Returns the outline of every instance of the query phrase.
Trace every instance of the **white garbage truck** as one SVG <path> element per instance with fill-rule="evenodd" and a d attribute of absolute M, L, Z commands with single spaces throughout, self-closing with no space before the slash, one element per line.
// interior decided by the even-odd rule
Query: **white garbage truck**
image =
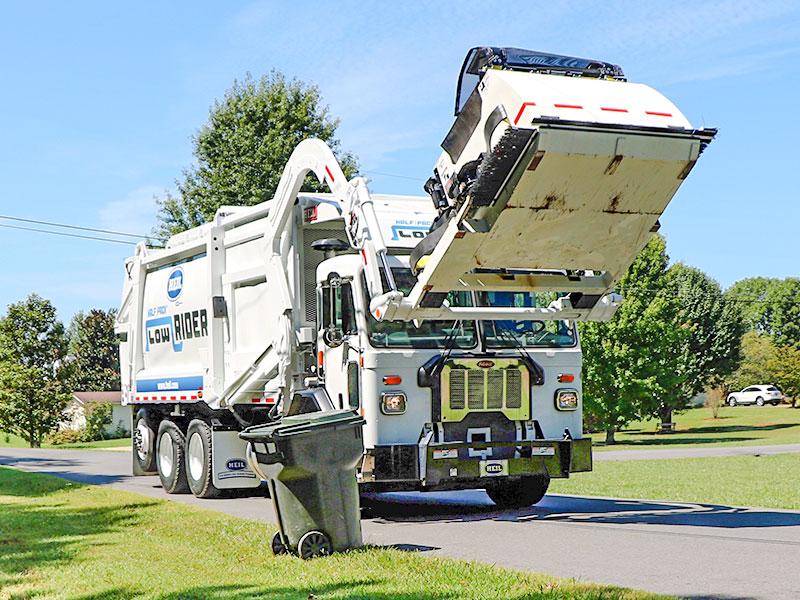
<path fill-rule="evenodd" d="M 347 180 L 330 149 L 320 140 L 299 143 L 286 166 L 273 199 L 253 207 L 221 207 L 211 222 L 173 236 L 164 249 L 149 249 L 141 242 L 125 264 L 124 292 L 116 326 L 120 341 L 123 401 L 133 409 L 133 469 L 136 474 L 158 473 L 165 491 L 208 497 L 261 484 L 238 433 L 248 427 L 307 412 L 348 408 L 364 416 L 364 452 L 357 478 L 364 491 L 484 489 L 498 506 L 525 506 L 542 499 L 551 478 L 592 469 L 591 440 L 583 435 L 579 320 L 610 320 L 621 300 L 613 287 L 659 226 L 658 219 L 716 131 L 693 128 L 673 103 L 646 85 L 627 82 L 620 67 L 608 63 L 511 48 L 481 47 L 469 51 L 458 79 L 454 122 L 442 144 L 443 152 L 421 197 L 373 194 L 362 176 Z M 299 190 L 309 172 L 327 185 L 330 193 L 304 193 Z"/>

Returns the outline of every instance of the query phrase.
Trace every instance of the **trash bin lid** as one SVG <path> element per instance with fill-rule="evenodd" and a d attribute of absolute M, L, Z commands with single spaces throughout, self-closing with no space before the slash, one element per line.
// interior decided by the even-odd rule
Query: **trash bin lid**
<path fill-rule="evenodd" d="M 254 426 L 240 432 L 239 437 L 243 439 L 254 439 L 284 437 L 299 435 L 315 432 L 325 428 L 334 428 L 346 425 L 361 425 L 366 422 L 361 416 L 348 409 L 309 413 L 285 417 L 278 423 Z"/>

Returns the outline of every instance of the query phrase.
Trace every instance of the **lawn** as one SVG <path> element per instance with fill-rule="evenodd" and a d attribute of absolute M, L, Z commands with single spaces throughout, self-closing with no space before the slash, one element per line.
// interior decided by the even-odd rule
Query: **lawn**
<path fill-rule="evenodd" d="M 49 444 L 42 444 L 43 448 L 85 449 L 98 449 L 124 447 L 129 447 L 131 443 L 130 438 L 115 439 L 90 442 L 82 442 L 76 443 L 55 445 Z M 0 432 L 0 447 L 28 447 L 28 443 L 20 437 L 13 434 L 8 434 L 4 432 Z"/>
<path fill-rule="evenodd" d="M 268 549 L 274 526 L 128 492 L 73 483 L 53 477 L 0 467 L 0 600 L 39 598 L 58 600 L 211 599 L 217 600 L 337 598 L 355 600 L 498 599 L 655 600 L 665 596 L 517 571 L 471 562 L 435 558 L 388 548 L 367 548 L 309 561 L 290 556 L 273 557 Z"/>
<path fill-rule="evenodd" d="M 609 461 L 595 462 L 591 473 L 575 473 L 568 479 L 553 479 L 549 489 L 550 493 L 559 493 L 714 504 L 792 509 L 800 509 L 800 453 L 782 455 L 631 461 Z"/>
<path fill-rule="evenodd" d="M 710 408 L 695 408 L 673 417 L 678 430 L 673 433 L 656 433 L 658 421 L 654 419 L 632 423 L 616 435 L 618 444 L 610 446 L 604 445 L 604 433 L 591 434 L 595 440 L 595 451 L 641 448 L 673 447 L 678 446 L 694 447 L 787 444 L 800 442 L 800 409 L 793 409 L 787 405 L 758 407 L 754 406 L 721 407 L 718 419 L 713 419 Z"/>

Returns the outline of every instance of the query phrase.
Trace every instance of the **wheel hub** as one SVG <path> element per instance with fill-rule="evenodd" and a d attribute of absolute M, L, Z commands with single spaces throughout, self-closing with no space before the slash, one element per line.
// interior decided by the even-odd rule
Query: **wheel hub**
<path fill-rule="evenodd" d="M 168 433 L 164 433 L 160 438 L 158 451 L 159 467 L 161 474 L 165 477 L 170 477 L 173 471 L 173 462 L 174 444 L 172 438 Z"/>

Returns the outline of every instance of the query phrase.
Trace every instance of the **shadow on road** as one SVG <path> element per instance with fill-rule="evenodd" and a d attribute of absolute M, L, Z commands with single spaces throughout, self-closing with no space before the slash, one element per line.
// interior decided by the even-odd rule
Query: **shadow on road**
<path fill-rule="evenodd" d="M 76 482 L 95 485 L 106 485 L 116 483 L 130 477 L 130 474 L 89 474 L 76 471 L 76 460 L 71 457 L 62 459 L 48 458 L 38 456 L 20 457 L 0 454 L 0 465 L 51 475 Z M 35 469 L 26 468 L 27 464 L 36 465 Z"/>
<path fill-rule="evenodd" d="M 471 491 L 442 494 L 378 494 L 363 496 L 364 517 L 393 522 L 438 521 L 468 521 L 489 520 L 523 522 L 536 520 L 596 524 L 641 524 L 694 526 L 732 529 L 800 526 L 800 513 L 783 512 L 754 508 L 739 508 L 721 505 L 686 503 L 657 502 L 549 495 L 536 506 L 524 509 L 502 510 L 493 505 L 482 492 Z"/>

